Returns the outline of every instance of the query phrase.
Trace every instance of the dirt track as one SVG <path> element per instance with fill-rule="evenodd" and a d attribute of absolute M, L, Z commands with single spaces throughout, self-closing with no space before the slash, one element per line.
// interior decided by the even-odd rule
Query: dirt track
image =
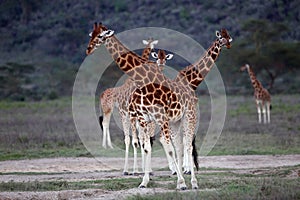
<path fill-rule="evenodd" d="M 75 181 L 92 180 L 110 178 L 124 177 L 122 174 L 122 168 L 123 158 L 98 158 L 97 160 L 93 158 L 49 158 L 45 159 L 24 160 L 14 161 L 4 161 L 0 162 L 0 173 L 7 173 L 7 175 L 0 175 L 0 182 L 7 182 L 12 181 L 16 182 L 47 181 L 63 180 L 68 181 Z M 200 167 L 209 168 L 214 168 L 229 169 L 236 172 L 245 173 L 255 173 L 260 170 L 285 166 L 294 166 L 300 164 L 300 155 L 265 156 L 252 155 L 248 156 L 215 156 L 199 157 Z M 87 197 L 90 199 L 121 199 L 129 195 L 140 194 L 148 194 L 167 191 L 166 190 L 155 188 L 148 188 L 144 189 L 132 188 L 133 189 L 122 191 L 109 191 L 100 189 L 80 190 L 51 191 L 47 192 L 6 192 L 0 193 L 0 199 L 58 199 L 86 199 Z M 166 165 L 165 158 L 154 158 L 152 163 L 153 169 L 167 166 Z M 20 172 L 24 173 L 31 172 L 46 173 L 44 174 L 25 175 L 12 174 L 16 172 Z M 170 171 L 154 171 L 155 175 L 170 175 Z M 110 166 L 103 165 L 99 160 L 105 159 L 106 164 L 109 160 Z M 196 173 L 205 173 L 205 170 L 201 170 Z"/>

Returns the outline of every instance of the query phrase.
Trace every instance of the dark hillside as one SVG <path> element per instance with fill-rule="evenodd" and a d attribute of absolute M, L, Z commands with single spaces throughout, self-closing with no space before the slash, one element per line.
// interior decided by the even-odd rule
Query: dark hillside
<path fill-rule="evenodd" d="M 0 0 L 0 64 L 1 68 L 0 85 L 0 99 L 8 98 L 18 100 L 24 100 L 54 98 L 71 94 L 74 79 L 77 70 L 85 57 L 85 50 L 88 40 L 88 35 L 94 21 L 100 21 L 118 33 L 133 28 L 152 26 L 169 28 L 183 33 L 193 38 L 206 48 L 211 42 L 214 31 L 222 27 L 226 27 L 234 38 L 234 45 L 231 51 L 224 52 L 218 61 L 218 65 L 222 65 L 222 74 L 229 92 L 237 85 L 249 87 L 249 82 L 242 76 L 236 72 L 238 67 L 246 62 L 252 63 L 263 82 L 267 84 L 273 81 L 272 90 L 276 92 L 299 92 L 297 85 L 300 80 L 290 74 L 300 74 L 298 65 L 299 61 L 300 17 L 300 2 L 296 0 L 291 1 L 281 0 L 266 1 L 256 0 L 244 1 L 240 0 L 214 1 L 175 1 L 171 0 L 163 1 L 127 1 L 119 0 L 115 1 L 81 0 L 57 0 L 53 1 L 39 0 Z M 6 69 L 18 70 L 13 66 L 29 66 L 34 69 L 32 73 L 19 75 L 6 73 Z M 8 76 L 13 78 L 18 91 L 10 88 L 12 83 L 7 83 Z M 283 88 L 279 87 L 281 82 L 289 83 Z"/>

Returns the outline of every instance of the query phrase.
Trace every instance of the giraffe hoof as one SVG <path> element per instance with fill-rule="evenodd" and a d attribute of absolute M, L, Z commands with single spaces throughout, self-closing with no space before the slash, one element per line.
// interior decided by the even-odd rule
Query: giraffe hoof
<path fill-rule="evenodd" d="M 177 173 L 175 170 L 173 173 L 172 171 L 172 175 L 176 175 Z"/>
<path fill-rule="evenodd" d="M 127 172 L 123 172 L 123 175 L 128 176 L 130 174 Z"/>
<path fill-rule="evenodd" d="M 146 188 L 146 186 L 142 185 L 140 185 L 139 188 Z"/>
<path fill-rule="evenodd" d="M 185 186 L 180 188 L 182 190 L 186 190 L 188 188 Z"/>
<path fill-rule="evenodd" d="M 185 171 L 184 174 L 191 175 L 191 171 Z"/>

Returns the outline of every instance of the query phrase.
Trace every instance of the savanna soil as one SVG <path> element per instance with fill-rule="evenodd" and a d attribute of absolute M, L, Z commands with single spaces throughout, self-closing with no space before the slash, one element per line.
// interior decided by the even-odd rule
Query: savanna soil
<path fill-rule="evenodd" d="M 36 181 L 40 182 L 47 181 L 68 181 L 77 182 L 90 180 L 111 179 L 116 178 L 135 177 L 142 180 L 142 175 L 136 176 L 122 176 L 122 167 L 123 159 L 113 158 L 97 158 L 97 160 L 93 158 L 60 158 L 51 158 L 27 160 L 4 161 L 0 162 L 0 171 L 2 174 L 0 177 L 0 182 L 31 182 Z M 225 170 L 234 173 L 251 174 L 255 174 L 267 171 L 272 171 L 279 167 L 300 165 L 300 155 L 282 155 L 278 156 L 266 155 L 246 155 L 244 156 L 213 156 L 199 157 L 200 165 L 201 169 L 196 173 L 211 173 L 212 169 L 217 172 L 221 172 Z M 142 195 L 162 192 L 175 191 L 159 188 L 148 188 L 142 189 L 134 188 L 127 190 L 112 191 L 99 188 L 100 189 L 74 190 L 36 192 L 4 192 L 0 193 L 0 199 L 123 199 L 129 196 L 138 194 Z M 164 158 L 155 157 L 152 161 L 152 166 L 154 170 L 154 176 L 170 176 L 170 171 L 162 170 L 156 170 L 166 163 Z M 288 176 L 299 176 L 300 166 Z M 109 166 L 101 163 L 101 159 L 105 163 L 110 163 Z"/>

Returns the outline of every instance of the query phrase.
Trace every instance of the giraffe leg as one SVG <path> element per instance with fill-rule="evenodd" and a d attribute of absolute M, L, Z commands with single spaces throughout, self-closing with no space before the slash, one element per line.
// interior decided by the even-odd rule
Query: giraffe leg
<path fill-rule="evenodd" d="M 191 169 L 192 165 L 191 167 L 190 162 L 188 154 L 188 149 L 186 145 L 184 145 L 183 161 L 184 173 L 185 174 L 191 174 Z M 183 143 L 186 144 L 186 138 L 184 135 L 183 139 Z"/>
<path fill-rule="evenodd" d="M 261 123 L 261 110 L 260 103 L 257 99 L 256 103 L 258 116 L 258 122 Z"/>
<path fill-rule="evenodd" d="M 143 150 L 145 154 L 144 172 L 143 180 L 141 184 L 140 183 L 139 188 L 145 188 L 149 182 L 150 178 L 150 171 L 151 155 L 152 151 L 151 147 L 150 138 L 145 129 L 147 128 L 145 127 L 140 127 L 139 138 L 142 145 L 141 145 Z"/>
<path fill-rule="evenodd" d="M 183 162 L 182 158 L 183 154 L 183 147 L 182 138 L 183 140 L 181 133 L 180 135 L 181 121 L 177 121 L 179 122 L 174 122 L 170 124 L 170 131 L 172 139 L 173 142 L 175 147 L 178 164 L 177 162 L 181 175 L 183 172 L 182 173 Z M 176 167 L 173 162 L 171 166 L 176 170 Z"/>
<path fill-rule="evenodd" d="M 196 178 L 193 165 L 193 158 L 192 151 L 193 153 L 192 138 L 189 136 L 188 135 L 186 141 L 185 146 L 189 147 L 187 149 L 187 155 L 188 159 L 187 160 L 189 161 L 191 168 L 190 167 L 191 173 L 191 180 L 192 188 L 194 189 L 198 189 L 197 179 Z"/>
<path fill-rule="evenodd" d="M 198 185 L 197 180 L 195 175 L 194 166 L 198 169 L 197 155 L 195 143 L 194 143 L 195 138 L 194 136 L 196 128 L 197 122 L 197 108 L 196 103 L 192 110 L 187 111 L 185 116 L 183 119 L 183 129 L 184 149 L 184 153 L 186 156 L 187 167 L 190 172 L 191 176 L 191 184 L 193 189 L 198 189 Z M 194 160 L 193 158 L 194 155 Z"/>
<path fill-rule="evenodd" d="M 111 141 L 111 138 L 109 128 L 107 130 L 107 144 L 112 150 L 113 148 Z"/>
<path fill-rule="evenodd" d="M 125 150 L 125 161 L 123 174 L 126 175 L 130 174 L 128 172 L 128 158 L 130 142 L 130 138 L 129 134 L 130 124 L 127 122 L 129 121 L 126 115 L 124 115 L 121 113 L 120 112 L 121 116 L 121 119 L 123 127 L 124 134 Z"/>
<path fill-rule="evenodd" d="M 267 122 L 267 117 L 266 114 L 267 116 L 266 109 L 266 105 L 263 101 L 262 103 L 262 109 L 263 119 L 263 123 L 266 124 Z"/>
<path fill-rule="evenodd" d="M 149 133 L 150 137 L 151 138 L 154 138 L 155 136 L 155 131 L 156 125 L 154 121 L 153 121 L 149 123 L 148 122 L 147 129 L 147 133 Z M 148 164 L 150 164 L 150 174 L 153 172 L 151 162 Z M 151 139 L 150 140 L 150 144 L 152 147 L 151 140 Z M 149 160 L 151 161 L 151 159 Z"/>
<path fill-rule="evenodd" d="M 182 168 L 181 170 L 182 165 L 182 161 L 180 161 L 181 163 L 180 168 L 176 160 L 175 154 L 173 153 L 174 151 L 174 149 L 170 140 L 170 131 L 169 122 L 167 121 L 162 122 L 164 123 L 159 123 L 160 125 L 162 124 L 162 131 L 165 139 L 166 145 L 166 149 L 165 149 L 168 153 L 172 159 L 172 162 L 176 169 L 177 177 L 177 189 L 185 190 L 187 187 L 185 183 L 185 181 L 182 174 Z M 181 148 L 176 147 L 176 144 L 175 146 L 178 151 Z M 181 157 L 180 159 L 178 155 L 179 160 L 183 160 L 182 159 Z"/>
<path fill-rule="evenodd" d="M 267 104 L 267 122 L 270 123 L 270 109 L 271 105 L 270 102 L 267 102 L 266 106 Z"/>
<path fill-rule="evenodd" d="M 136 120 L 137 119 L 134 118 L 130 119 L 131 128 L 132 132 L 132 144 L 134 152 L 134 159 L 133 170 L 133 174 L 135 175 L 139 173 L 138 169 L 137 160 L 137 151 L 138 145 L 139 147 L 138 140 L 136 130 Z"/>
<path fill-rule="evenodd" d="M 105 148 L 107 148 L 107 137 L 109 133 L 109 125 L 110 121 L 111 113 L 105 113 L 103 117 L 103 123 L 102 121 L 103 129 L 103 135 L 102 146 Z"/>
<path fill-rule="evenodd" d="M 160 139 L 159 139 L 161 144 L 162 144 L 163 147 L 168 161 L 169 168 L 171 171 L 172 175 L 175 175 L 176 173 L 176 167 L 174 165 L 172 158 L 168 152 L 167 149 L 167 145 L 165 141 L 164 137 L 161 133 L 160 135 Z M 174 150 L 171 152 L 175 153 Z"/>

